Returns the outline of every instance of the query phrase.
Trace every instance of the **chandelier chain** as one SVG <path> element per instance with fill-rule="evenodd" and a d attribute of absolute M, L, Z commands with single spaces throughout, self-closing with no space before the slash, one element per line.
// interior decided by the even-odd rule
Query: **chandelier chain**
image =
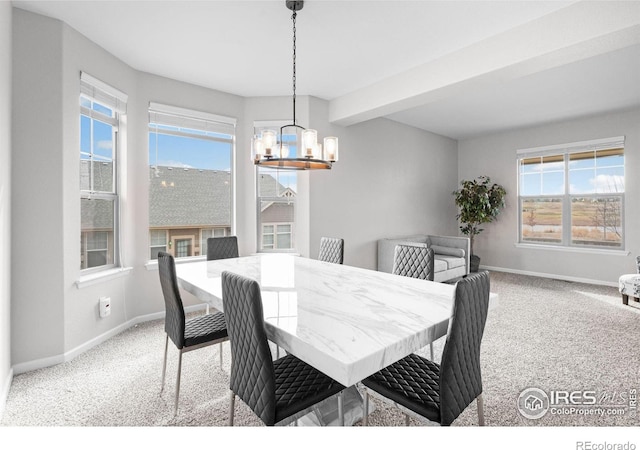
<path fill-rule="evenodd" d="M 292 79 L 293 85 L 293 124 L 296 125 L 296 111 L 295 107 L 296 97 L 296 18 L 297 14 L 294 9 L 292 16 L 293 28 L 293 75 Z"/>

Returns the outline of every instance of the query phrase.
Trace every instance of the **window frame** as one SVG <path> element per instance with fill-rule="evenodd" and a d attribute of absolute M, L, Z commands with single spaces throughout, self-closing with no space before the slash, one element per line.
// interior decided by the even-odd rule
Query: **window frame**
<path fill-rule="evenodd" d="M 166 230 L 167 235 L 166 246 L 166 251 L 173 255 L 176 250 L 174 242 L 180 235 L 174 234 L 176 230 L 183 230 L 186 234 L 188 229 L 193 229 L 192 256 L 180 257 L 181 260 L 199 259 L 206 254 L 206 239 L 203 246 L 203 230 L 211 230 L 224 229 L 225 236 L 232 234 L 235 227 L 236 207 L 235 190 L 236 132 L 236 119 L 226 116 L 158 103 L 150 102 L 148 107 L 147 138 L 147 152 L 149 156 L 150 134 L 154 133 L 193 139 L 229 144 L 229 159 L 230 163 L 229 172 L 229 226 L 222 226 L 218 224 L 204 224 L 200 227 L 175 225 L 168 224 L 158 228 L 147 227 L 148 251 L 148 264 L 158 261 L 152 258 L 151 231 L 161 229 Z M 155 166 L 149 158 L 147 170 L 154 169 Z M 200 245 L 198 254 L 196 254 L 196 244 Z M 195 131 L 195 133 L 184 131 L 185 130 Z M 149 212 L 150 203 L 147 207 Z"/>
<path fill-rule="evenodd" d="M 297 186 L 296 195 L 276 196 L 260 196 L 260 177 L 263 173 L 260 166 L 255 165 L 255 173 L 256 213 L 256 251 L 259 253 L 294 253 L 298 252 L 296 234 L 296 216 L 298 205 L 298 195 L 299 185 Z M 294 218 L 293 222 L 262 222 L 261 218 L 262 210 L 262 203 L 282 203 L 293 204 L 294 212 Z M 277 249 L 277 225 L 285 225 L 291 225 L 291 241 L 292 245 L 290 248 L 282 249 Z M 254 135 L 260 134 L 262 130 L 269 129 L 274 129 L 280 131 L 281 127 L 291 124 L 286 121 L 254 121 Z M 274 239 L 273 248 L 265 249 L 263 244 L 264 226 L 270 226 L 273 225 L 274 229 L 273 235 Z M 287 175 L 292 174 L 296 174 L 296 184 L 300 183 L 296 171 L 284 169 L 268 168 L 266 172 L 282 172 Z"/>
<path fill-rule="evenodd" d="M 80 77 L 79 116 L 79 125 L 80 137 L 82 133 L 82 116 L 88 117 L 90 121 L 90 143 L 89 160 L 83 159 L 82 155 L 86 153 L 82 147 L 82 139 L 79 146 L 79 165 L 84 161 L 89 161 L 90 184 L 88 189 L 83 189 L 81 182 L 79 187 L 80 205 L 80 213 L 82 217 L 82 200 L 104 200 L 113 202 L 113 235 L 111 244 L 107 233 L 107 259 L 112 248 L 113 262 L 104 265 L 83 268 L 83 262 L 88 265 L 88 238 L 90 234 L 96 232 L 82 231 L 82 221 L 80 225 L 80 237 L 81 241 L 80 250 L 80 270 L 81 276 L 89 275 L 122 267 L 120 245 L 121 239 L 120 182 L 120 157 L 124 139 L 123 124 L 126 119 L 126 109 L 127 95 L 82 71 Z M 111 157 L 112 169 L 112 191 L 107 191 L 96 190 L 94 185 L 93 166 L 98 158 L 94 160 L 94 127 L 96 121 L 104 123 L 111 127 L 113 148 Z M 109 116 L 94 108 L 94 103 L 111 111 L 113 115 Z M 91 107 L 84 106 L 83 99 L 91 102 Z"/>
<path fill-rule="evenodd" d="M 586 152 L 593 152 L 596 159 L 598 151 L 621 149 L 623 159 L 625 152 L 625 136 L 616 137 L 535 148 L 518 150 L 516 159 L 518 208 L 517 213 L 517 246 L 532 248 L 551 248 L 581 251 L 625 252 L 626 242 L 625 217 L 625 188 L 620 192 L 571 193 L 571 171 L 570 167 L 571 155 Z M 594 199 L 619 198 L 620 209 L 620 222 L 621 234 L 619 244 L 615 246 L 607 245 L 605 240 L 599 244 L 583 244 L 574 242 L 573 231 L 573 210 L 574 200 L 583 198 Z M 523 239 L 524 216 L 523 207 L 525 201 L 532 199 L 551 200 L 560 199 L 562 212 L 561 225 L 562 229 L 560 242 L 539 242 Z M 563 164 L 563 194 L 547 194 L 523 195 L 522 190 L 522 174 L 521 165 L 523 160 L 538 157 L 562 156 Z M 626 161 L 623 160 L 623 177 L 626 178 Z"/>

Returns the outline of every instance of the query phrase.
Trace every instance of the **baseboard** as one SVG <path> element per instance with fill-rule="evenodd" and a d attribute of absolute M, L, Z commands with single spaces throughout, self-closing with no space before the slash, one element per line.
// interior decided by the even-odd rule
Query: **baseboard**
<path fill-rule="evenodd" d="M 6 405 L 9 393 L 13 378 L 13 368 L 10 368 L 6 378 L 5 377 L 5 382 L 0 391 L 0 421 L 2 420 Z"/>
<path fill-rule="evenodd" d="M 162 311 L 160 312 L 139 316 L 119 325 L 104 333 L 62 354 L 17 364 L 12 367 L 12 372 L 16 375 L 52 366 L 73 360 L 74 358 L 104 342 L 137 324 L 164 318 L 166 312 Z M 205 305 L 194 305 L 184 308 L 186 313 L 198 311 L 204 309 Z"/>
<path fill-rule="evenodd" d="M 583 283 L 588 284 L 615 287 L 619 287 L 617 282 L 610 282 L 601 280 L 597 280 L 575 277 L 564 276 L 560 275 L 536 272 L 490 266 L 481 265 L 479 269 L 501 272 L 531 276 L 566 281 Z"/>

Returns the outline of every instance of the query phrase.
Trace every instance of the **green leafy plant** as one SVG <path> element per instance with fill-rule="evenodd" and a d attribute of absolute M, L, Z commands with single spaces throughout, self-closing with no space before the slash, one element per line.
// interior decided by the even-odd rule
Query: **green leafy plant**
<path fill-rule="evenodd" d="M 460 229 L 462 233 L 470 236 L 470 245 L 471 255 L 474 255 L 473 247 L 475 236 L 484 230 L 480 225 L 491 222 L 496 219 L 505 204 L 506 191 L 503 187 L 497 184 L 491 184 L 490 178 L 485 176 L 481 176 L 473 180 L 465 180 L 461 181 L 461 188 L 453 192 L 455 199 L 455 204 L 459 207 L 460 213 L 455 217 L 461 221 Z"/>

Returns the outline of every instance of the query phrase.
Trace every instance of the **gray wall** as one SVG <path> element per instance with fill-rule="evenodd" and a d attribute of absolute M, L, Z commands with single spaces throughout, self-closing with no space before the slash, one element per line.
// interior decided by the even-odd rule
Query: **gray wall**
<path fill-rule="evenodd" d="M 140 320 L 163 316 L 164 306 L 155 269 L 144 267 L 148 259 L 148 188 L 146 175 L 148 171 L 148 103 L 153 101 L 239 118 L 237 147 L 246 148 L 242 128 L 243 98 L 135 71 L 60 21 L 13 8 L 13 113 L 12 210 L 11 311 L 11 352 L 14 371 L 19 372 L 68 360 L 81 352 Z M 127 141 L 122 153 L 122 232 L 124 265 L 132 268 L 131 274 L 79 289 L 75 285 L 80 276 L 79 153 L 79 73 L 85 71 L 129 95 L 127 122 Z M 112 315 L 102 320 L 98 313 L 99 296 L 111 296 Z M 197 304 L 193 298 L 186 298 L 187 304 Z M 244 207 L 244 199 L 239 199 L 240 208 Z M 235 183 L 246 183 L 242 178 Z"/>
<path fill-rule="evenodd" d="M 506 207 L 496 222 L 487 225 L 474 244 L 476 253 L 482 258 L 481 265 L 509 271 L 547 276 L 564 279 L 615 285 L 621 273 L 635 273 L 634 257 L 640 254 L 640 237 L 637 226 L 640 221 L 640 179 L 636 176 L 640 171 L 640 110 L 633 110 L 506 132 L 459 142 L 459 179 L 469 179 L 488 174 L 492 180 L 504 186 L 507 191 Z M 566 250 L 555 251 L 514 247 L 517 240 L 517 178 L 516 155 L 517 149 L 529 148 L 611 137 L 625 135 L 625 214 L 626 248 L 631 255 L 615 255 L 599 253 L 586 253 Z"/>
<path fill-rule="evenodd" d="M 330 171 L 320 171 L 311 174 L 310 203 L 310 255 L 317 258 L 321 236 L 338 237 L 345 239 L 344 264 L 373 269 L 377 267 L 377 240 L 381 238 L 422 233 L 457 235 L 456 210 L 451 193 L 457 186 L 457 144 L 454 140 L 385 119 L 376 119 L 346 128 L 327 124 L 328 113 L 325 101 L 313 99 L 311 110 L 311 119 L 321 136 L 335 135 L 339 137 L 339 160 Z"/>
<path fill-rule="evenodd" d="M 64 350 L 63 253 L 63 231 L 62 151 L 64 123 L 62 117 L 62 23 L 13 9 L 13 54 L 29 56 L 13 58 L 12 173 L 12 238 L 11 281 L 12 294 L 11 317 L 12 363 L 61 354 Z"/>
<path fill-rule="evenodd" d="M 0 417 L 3 411 L 12 378 L 11 361 L 11 346 L 10 333 L 11 329 L 10 312 L 10 270 L 11 238 L 10 234 L 11 206 L 11 173 L 10 169 L 11 159 L 11 91 L 12 69 L 12 10 L 10 2 L 0 2 Z"/>

